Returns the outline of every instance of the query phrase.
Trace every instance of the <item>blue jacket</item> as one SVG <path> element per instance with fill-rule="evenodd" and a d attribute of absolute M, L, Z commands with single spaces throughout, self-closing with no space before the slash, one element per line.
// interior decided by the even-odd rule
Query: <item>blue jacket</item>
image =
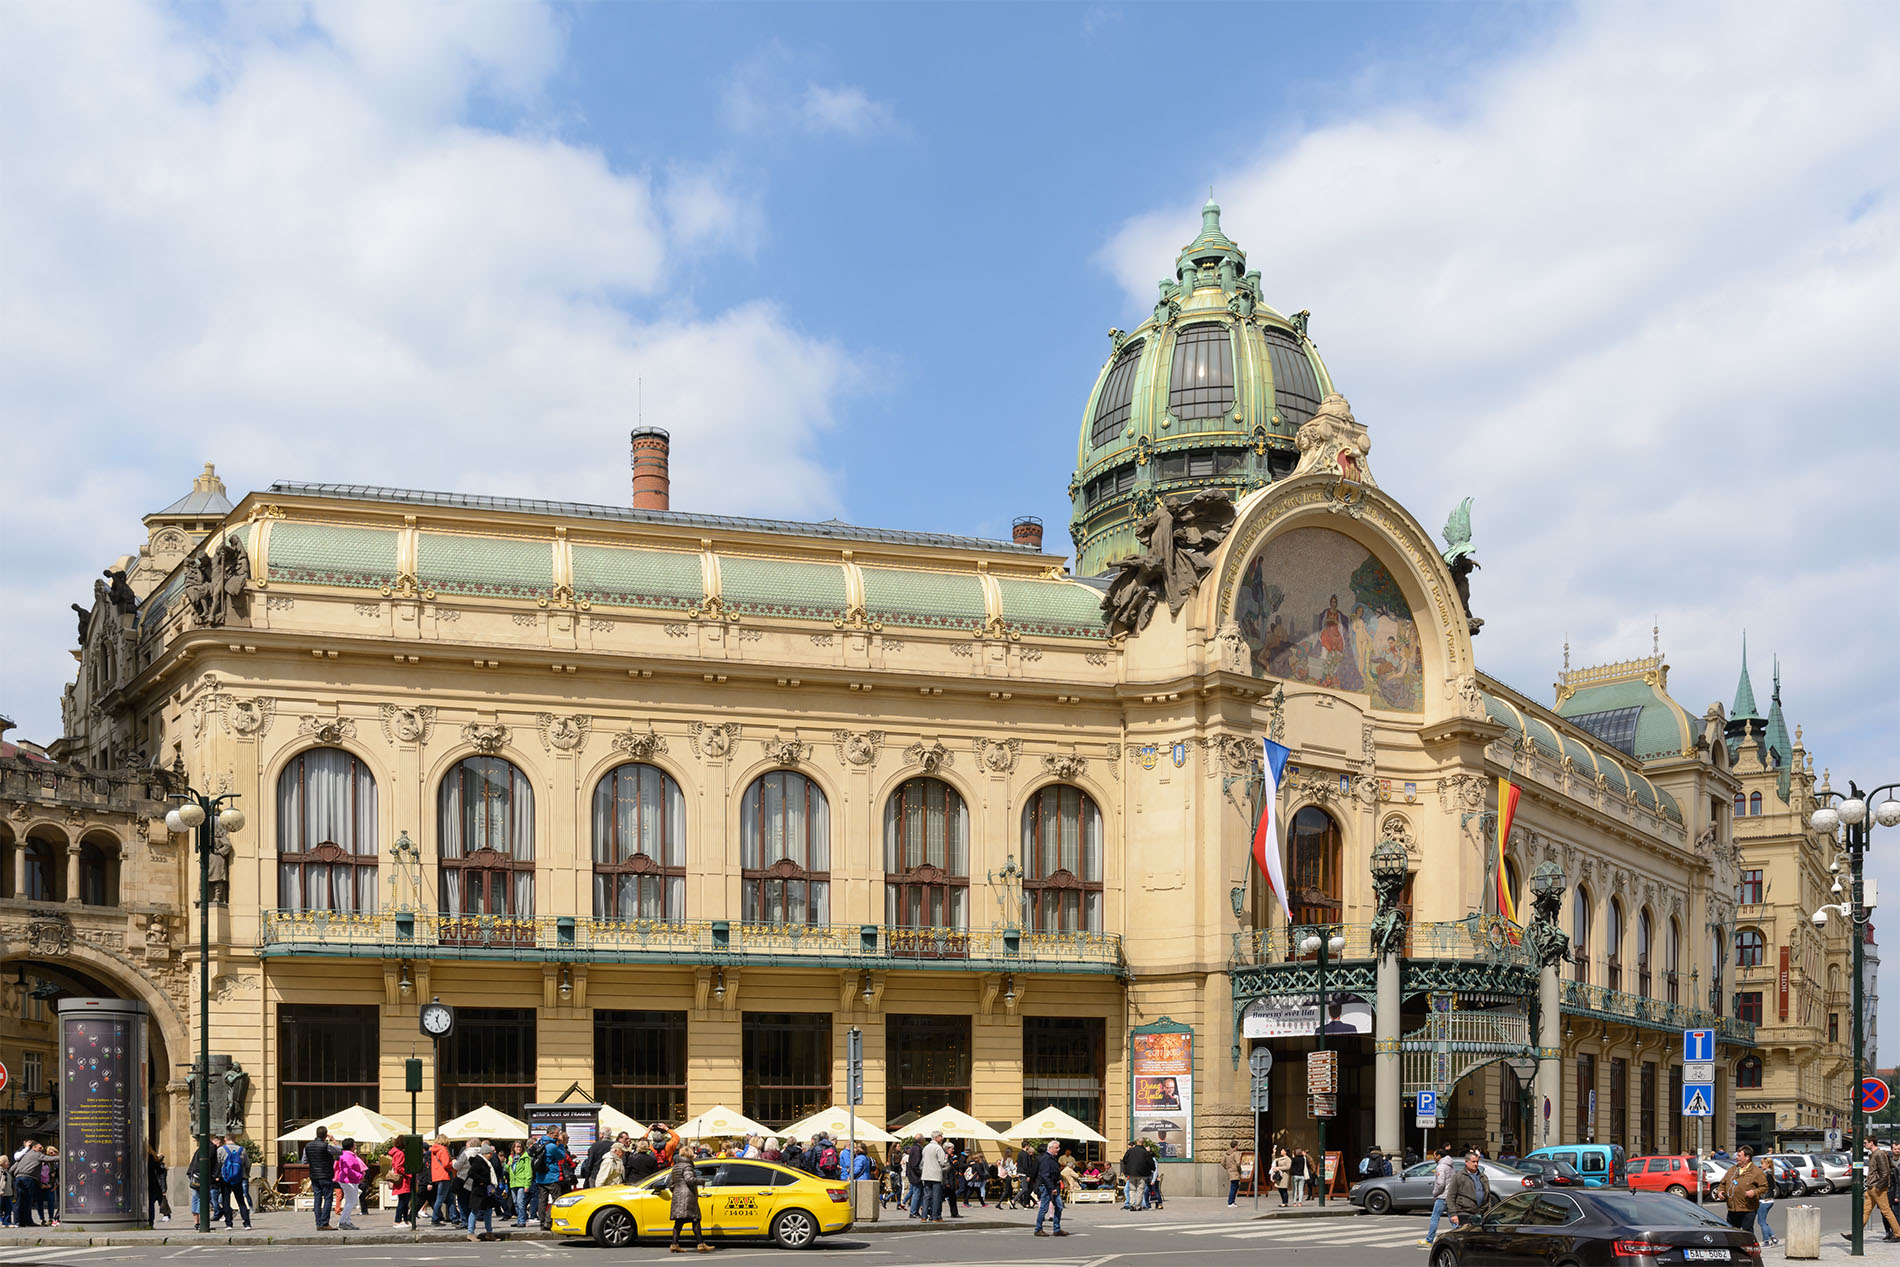
<path fill-rule="evenodd" d="M 867 1154 L 860 1152 L 853 1158 L 851 1178 L 856 1179 L 869 1179 L 873 1177 L 872 1162 Z"/>
<path fill-rule="evenodd" d="M 534 1177 L 537 1184 L 557 1184 L 561 1178 L 561 1162 L 569 1156 L 568 1150 L 550 1136 L 544 1136 L 542 1141 L 545 1147 L 541 1163 L 535 1168 Z"/>

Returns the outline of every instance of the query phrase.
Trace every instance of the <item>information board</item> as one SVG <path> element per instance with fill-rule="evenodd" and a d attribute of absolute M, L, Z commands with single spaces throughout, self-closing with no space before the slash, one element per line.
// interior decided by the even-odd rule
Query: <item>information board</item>
<path fill-rule="evenodd" d="M 1191 1031 L 1170 1029 L 1131 1034 L 1132 1053 L 1131 1068 L 1134 1136 L 1154 1141 L 1163 1159 L 1183 1159 L 1192 1156 L 1193 1036 Z"/>
<path fill-rule="evenodd" d="M 525 1105 L 523 1115 L 530 1127 L 533 1139 L 538 1139 L 551 1127 L 559 1126 L 568 1130 L 568 1150 L 577 1157 L 582 1157 L 596 1140 L 601 1104 L 583 1101 L 565 1101 Z"/>
<path fill-rule="evenodd" d="M 60 1110 L 58 1136 L 62 1162 L 58 1170 L 64 1221 L 89 1225 L 138 1224 L 145 1222 L 149 1176 L 146 1155 L 149 1073 L 147 1043 L 148 1014 L 144 1003 L 115 999 L 68 998 L 58 1001 Z"/>

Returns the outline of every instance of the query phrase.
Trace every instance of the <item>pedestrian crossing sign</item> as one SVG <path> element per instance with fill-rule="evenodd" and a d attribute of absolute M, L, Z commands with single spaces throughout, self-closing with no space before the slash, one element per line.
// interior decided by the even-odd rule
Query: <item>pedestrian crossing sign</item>
<path fill-rule="evenodd" d="M 1682 1115 L 1696 1117 L 1714 1117 L 1712 1087 L 1704 1085 L 1690 1084 L 1684 1086 Z"/>

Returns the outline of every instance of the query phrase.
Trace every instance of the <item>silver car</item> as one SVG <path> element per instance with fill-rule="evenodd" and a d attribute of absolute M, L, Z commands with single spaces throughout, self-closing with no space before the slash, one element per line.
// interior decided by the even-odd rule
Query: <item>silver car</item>
<path fill-rule="evenodd" d="M 1350 1189 L 1348 1200 L 1371 1215 L 1410 1210 L 1429 1210 L 1433 1203 L 1432 1191 L 1436 1161 L 1423 1161 L 1391 1176 L 1361 1181 Z M 1533 1176 L 1496 1162 L 1487 1160 L 1480 1163 L 1489 1191 L 1500 1196 L 1507 1196 L 1525 1188 L 1537 1186 L 1538 1182 Z"/>
<path fill-rule="evenodd" d="M 1834 1192 L 1845 1192 L 1851 1188 L 1851 1160 L 1845 1152 L 1822 1152 L 1813 1155 L 1820 1164 L 1823 1172 Z"/>
<path fill-rule="evenodd" d="M 1797 1180 L 1801 1186 L 1799 1195 L 1809 1195 L 1833 1191 L 1833 1186 L 1823 1169 L 1819 1158 L 1809 1154 L 1791 1153 L 1771 1154 L 1775 1160 L 1786 1163 L 1794 1172 Z"/>

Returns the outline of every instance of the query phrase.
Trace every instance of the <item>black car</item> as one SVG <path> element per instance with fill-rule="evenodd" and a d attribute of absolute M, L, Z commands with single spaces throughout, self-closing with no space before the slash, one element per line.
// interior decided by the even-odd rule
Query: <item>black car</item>
<path fill-rule="evenodd" d="M 1556 1267 L 1676 1267 L 1684 1264 L 1757 1264 L 1761 1253 L 1752 1233 L 1736 1230 L 1710 1212 L 1668 1194 L 1580 1188 L 1545 1188 L 1510 1195 L 1478 1221 L 1439 1234 L 1430 1257 L 1430 1267 L 1517 1267 L 1545 1262 Z"/>
<path fill-rule="evenodd" d="M 1536 1180 L 1539 1186 L 1550 1187 L 1586 1187 L 1582 1176 L 1576 1167 L 1567 1162 L 1545 1157 L 1534 1157 L 1510 1162 L 1509 1165 Z"/>

